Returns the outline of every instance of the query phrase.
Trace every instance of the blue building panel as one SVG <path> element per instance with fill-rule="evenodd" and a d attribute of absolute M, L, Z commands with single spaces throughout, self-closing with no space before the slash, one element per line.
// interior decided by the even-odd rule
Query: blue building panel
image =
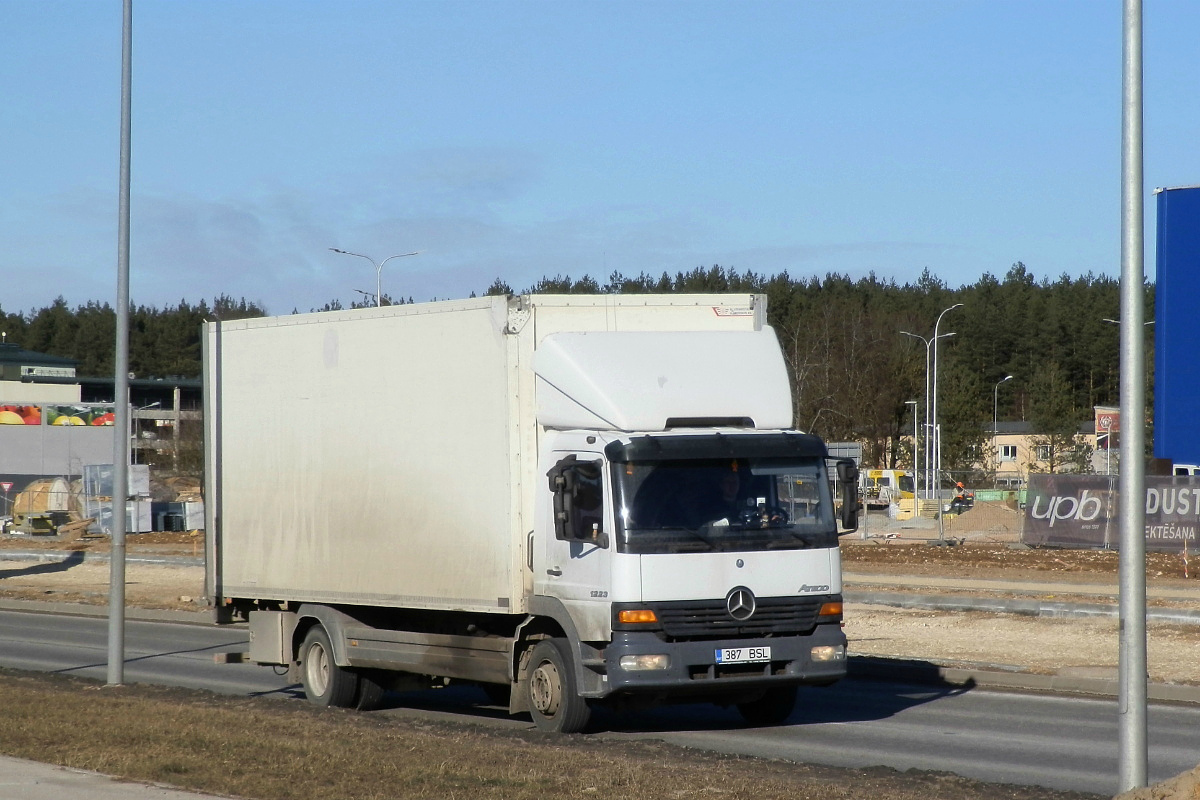
<path fill-rule="evenodd" d="M 1154 456 L 1180 463 L 1200 464 L 1200 186 L 1157 190 L 1157 264 L 1155 321 Z"/>

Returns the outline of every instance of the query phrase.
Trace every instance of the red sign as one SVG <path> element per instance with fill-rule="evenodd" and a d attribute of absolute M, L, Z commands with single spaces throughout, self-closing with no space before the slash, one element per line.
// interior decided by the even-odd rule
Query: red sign
<path fill-rule="evenodd" d="M 1111 433 L 1119 433 L 1120 429 L 1120 410 L 1116 408 L 1102 407 L 1095 407 L 1095 421 L 1096 435 L 1101 436 Z"/>
<path fill-rule="evenodd" d="M 11 482 L 0 482 L 0 488 L 7 494 L 14 484 Z"/>

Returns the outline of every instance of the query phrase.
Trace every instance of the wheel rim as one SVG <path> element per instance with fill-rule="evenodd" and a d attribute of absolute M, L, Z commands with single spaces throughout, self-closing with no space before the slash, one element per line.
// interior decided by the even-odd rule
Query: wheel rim
<path fill-rule="evenodd" d="M 544 716 L 553 716 L 560 708 L 562 693 L 562 683 L 560 674 L 555 665 L 548 661 L 544 661 L 535 669 L 530 678 L 530 689 L 531 701 L 535 709 Z"/>
<path fill-rule="evenodd" d="M 313 643 L 309 648 L 306 660 L 306 673 L 308 677 L 308 682 L 316 696 L 322 696 L 326 693 L 329 683 L 329 672 L 330 668 L 328 654 L 325 649 L 320 643 Z"/>

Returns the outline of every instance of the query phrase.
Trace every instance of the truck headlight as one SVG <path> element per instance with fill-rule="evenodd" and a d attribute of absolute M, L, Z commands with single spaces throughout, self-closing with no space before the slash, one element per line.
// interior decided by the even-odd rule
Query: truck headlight
<path fill-rule="evenodd" d="M 810 656 L 812 662 L 823 662 L 834 661 L 844 659 L 845 655 L 845 648 L 840 644 L 835 646 L 817 646 L 812 648 Z"/>
<path fill-rule="evenodd" d="M 670 657 L 666 654 L 646 654 L 642 655 L 629 655 L 621 656 L 619 660 L 620 667 L 627 671 L 664 670 L 670 668 Z"/>

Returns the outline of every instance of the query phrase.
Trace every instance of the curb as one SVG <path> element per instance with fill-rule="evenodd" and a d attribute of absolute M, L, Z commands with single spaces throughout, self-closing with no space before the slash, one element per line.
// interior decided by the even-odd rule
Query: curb
<path fill-rule="evenodd" d="M 95 616 L 95 618 L 105 618 L 109 615 L 107 604 L 94 606 L 88 603 L 74 603 L 40 600 L 24 600 L 8 599 L 0 599 L 0 610 L 10 610 L 35 614 L 58 614 L 64 616 Z M 125 620 L 133 622 L 183 622 L 187 625 L 216 625 L 212 609 L 198 610 L 178 610 L 166 608 L 139 608 L 132 606 L 125 606 Z"/>
<path fill-rule="evenodd" d="M 93 562 L 102 563 L 109 563 L 111 559 L 110 553 L 76 550 L 12 551 L 0 550 L 0 561 L 28 561 L 42 563 L 60 563 L 70 561 L 77 563 Z M 206 564 L 203 556 L 138 555 L 126 553 L 125 563 L 167 566 L 197 566 L 202 567 Z"/>
<path fill-rule="evenodd" d="M 923 685 L 952 686 L 966 689 L 973 688 L 1001 689 L 1098 696 L 1115 699 L 1119 693 L 1119 681 L 1114 679 L 1030 673 L 1018 670 L 988 669 L 986 665 L 947 666 L 916 659 L 860 655 L 851 653 L 848 657 L 848 677 L 863 680 L 908 682 Z M 1200 686 L 1177 684 L 1150 683 L 1147 687 L 1147 699 L 1152 701 L 1200 704 Z"/>
<path fill-rule="evenodd" d="M 0 599 L 0 610 L 5 610 L 68 616 L 103 618 L 109 617 L 109 607 L 105 605 L 33 600 L 9 599 Z M 216 625 L 212 609 L 193 611 L 161 609 L 149 609 L 126 606 L 124 617 L 128 621 L 170 622 L 210 626 Z M 238 627 L 235 623 L 228 627 Z"/>
<path fill-rule="evenodd" d="M 844 602 L 912 609 L 948 611 L 972 611 L 1014 614 L 1027 616 L 1059 618 L 1114 617 L 1119 616 L 1119 607 L 1113 604 L 1083 603 L 1070 603 L 1009 598 L 956 595 L 930 595 L 885 591 L 851 591 L 842 592 Z M 1200 611 L 1175 608 L 1147 608 L 1147 621 L 1200 626 Z"/>

